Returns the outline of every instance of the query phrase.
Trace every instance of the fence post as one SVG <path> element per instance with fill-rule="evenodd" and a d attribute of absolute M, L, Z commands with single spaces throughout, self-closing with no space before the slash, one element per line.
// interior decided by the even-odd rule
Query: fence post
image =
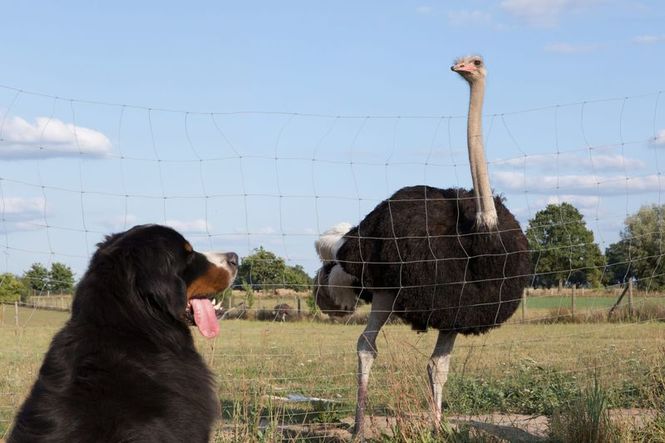
<path fill-rule="evenodd" d="M 633 282 L 631 278 L 628 282 L 628 309 L 629 317 L 633 318 Z"/>
<path fill-rule="evenodd" d="M 15 335 L 18 335 L 19 325 L 19 316 L 18 303 L 16 300 L 14 305 L 15 309 Z"/>
<path fill-rule="evenodd" d="M 573 320 L 575 318 L 576 304 L 576 285 L 573 285 L 572 288 L 571 307 L 571 314 Z"/>
<path fill-rule="evenodd" d="M 301 301 L 299 296 L 296 296 L 297 304 L 297 313 L 299 317 L 301 314 Z"/>
<path fill-rule="evenodd" d="M 522 315 L 522 323 L 526 322 L 525 321 L 527 308 L 526 304 L 527 302 L 527 288 L 525 288 L 522 293 L 521 311 Z"/>

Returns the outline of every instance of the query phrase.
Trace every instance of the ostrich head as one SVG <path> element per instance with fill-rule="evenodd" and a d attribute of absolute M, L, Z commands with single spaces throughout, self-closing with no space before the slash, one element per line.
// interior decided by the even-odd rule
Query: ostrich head
<path fill-rule="evenodd" d="M 470 83 L 474 82 L 480 79 L 484 79 L 486 76 L 486 69 L 482 57 L 478 55 L 469 56 L 458 58 L 451 67 L 451 70 L 457 73 Z"/>

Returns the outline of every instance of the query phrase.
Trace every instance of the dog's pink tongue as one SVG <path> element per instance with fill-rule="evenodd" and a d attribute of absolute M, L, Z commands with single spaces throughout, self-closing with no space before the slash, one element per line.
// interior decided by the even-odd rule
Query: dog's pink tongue
<path fill-rule="evenodd" d="M 201 334 L 207 338 L 212 338 L 218 335 L 219 331 L 219 327 L 212 302 L 208 299 L 191 299 L 190 301 L 192 305 L 195 323 Z"/>

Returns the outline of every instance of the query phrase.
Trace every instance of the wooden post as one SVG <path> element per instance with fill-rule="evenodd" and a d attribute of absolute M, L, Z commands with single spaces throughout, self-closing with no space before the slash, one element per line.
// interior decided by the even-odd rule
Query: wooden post
<path fill-rule="evenodd" d="M 301 301 L 300 297 L 296 297 L 297 303 L 297 313 L 299 317 L 301 314 Z"/>
<path fill-rule="evenodd" d="M 521 309 L 522 313 L 522 323 L 524 323 L 526 318 L 527 306 L 526 307 L 527 301 L 527 290 L 526 288 L 523 290 L 522 297 Z"/>
<path fill-rule="evenodd" d="M 630 280 L 629 283 L 625 288 L 615 303 L 609 311 L 608 314 L 608 319 L 612 317 L 611 316 L 614 311 L 620 303 L 623 298 L 632 286 L 632 282 Z"/>
<path fill-rule="evenodd" d="M 571 306 L 571 314 L 573 320 L 575 318 L 576 304 L 576 285 L 573 285 L 572 287 Z"/>
<path fill-rule="evenodd" d="M 560 295 L 561 295 L 563 286 L 563 279 L 559 279 L 558 281 L 558 285 L 557 294 Z"/>
<path fill-rule="evenodd" d="M 628 309 L 629 317 L 633 318 L 633 282 L 631 278 L 628 282 Z"/>
<path fill-rule="evenodd" d="M 14 305 L 15 307 L 15 335 L 18 335 L 19 327 L 19 317 L 18 302 L 16 301 Z"/>

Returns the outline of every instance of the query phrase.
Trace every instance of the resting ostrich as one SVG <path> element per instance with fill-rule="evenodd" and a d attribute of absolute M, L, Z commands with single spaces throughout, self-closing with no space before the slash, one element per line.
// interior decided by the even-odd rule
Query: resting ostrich
<path fill-rule="evenodd" d="M 325 312 L 334 315 L 344 315 L 355 309 L 358 298 L 372 303 L 367 325 L 357 342 L 358 364 L 358 383 L 355 434 L 362 433 L 370 370 L 377 353 L 376 336 L 391 314 L 395 314 L 421 333 L 433 328 L 439 331 L 435 347 L 427 366 L 431 390 L 434 426 L 439 428 L 441 417 L 442 389 L 448 377 L 450 356 L 457 334 L 480 334 L 500 325 L 514 313 L 520 302 L 523 288 L 527 285 L 531 268 L 526 238 L 515 218 L 504 205 L 501 198 L 492 196 L 482 140 L 482 107 L 485 85 L 486 70 L 481 56 L 459 58 L 451 68 L 468 82 L 470 89 L 467 139 L 473 191 L 455 188 L 441 189 L 428 186 L 404 187 L 381 203 L 356 226 L 341 224 L 322 234 L 315 246 L 324 264 L 317 273 L 314 294 L 319 307 Z"/>

